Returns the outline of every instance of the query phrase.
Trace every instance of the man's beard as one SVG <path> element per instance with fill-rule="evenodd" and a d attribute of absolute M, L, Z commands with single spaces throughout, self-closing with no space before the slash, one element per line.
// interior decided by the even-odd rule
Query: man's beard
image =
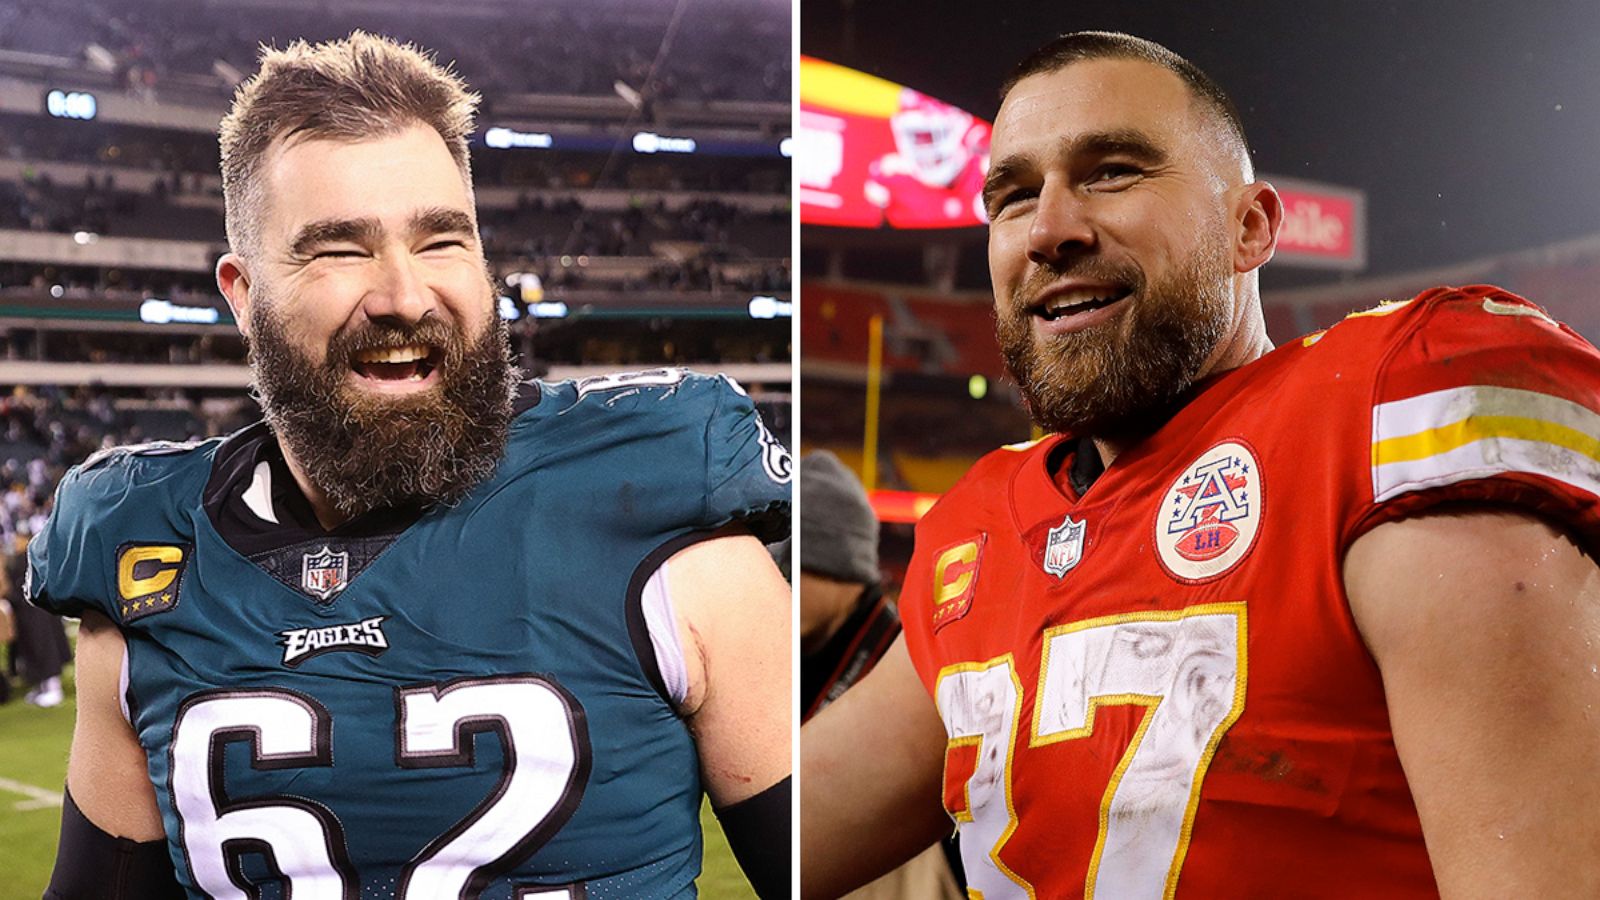
<path fill-rule="evenodd" d="M 507 440 L 515 386 L 521 374 L 512 366 L 504 322 L 494 313 L 479 339 L 469 345 L 462 331 L 432 317 L 409 328 L 377 323 L 338 334 L 330 341 L 325 361 L 318 367 L 290 340 L 268 297 L 258 296 L 251 309 L 249 349 L 257 396 L 268 424 L 311 481 L 342 515 L 353 518 L 376 509 L 456 503 L 495 470 Z M 421 343 L 441 349 L 436 386 L 413 394 L 387 395 L 363 391 L 349 384 L 355 354 L 365 350 Z"/>
<path fill-rule="evenodd" d="M 1224 248 L 1201 248 L 1181 267 L 1163 280 L 1149 283 L 1134 264 L 1089 256 L 1060 267 L 1036 269 L 996 312 L 997 336 L 1007 367 L 1020 389 L 1031 418 L 1046 431 L 1105 438 L 1132 437 L 1151 433 L 1169 418 L 1181 397 L 1192 387 L 1200 370 L 1225 333 L 1231 312 L 1228 300 L 1229 262 Z M 1113 320 L 1070 334 L 1036 337 L 1029 305 L 1045 287 L 1065 277 L 1116 285 L 1129 290 L 1128 308 Z"/>

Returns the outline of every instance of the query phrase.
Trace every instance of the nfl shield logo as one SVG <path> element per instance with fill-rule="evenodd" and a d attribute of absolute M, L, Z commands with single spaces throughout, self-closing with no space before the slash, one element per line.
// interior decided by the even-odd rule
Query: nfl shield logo
<path fill-rule="evenodd" d="M 1049 531 L 1043 562 L 1043 567 L 1046 572 L 1060 578 L 1077 565 L 1082 557 L 1086 522 L 1073 520 L 1069 514 L 1060 525 L 1053 528 Z"/>
<path fill-rule="evenodd" d="M 325 601 L 346 587 L 348 580 L 348 570 L 349 556 L 348 552 L 334 552 L 326 545 L 316 554 L 307 554 L 303 557 L 302 574 L 302 586 L 305 591 Z"/>

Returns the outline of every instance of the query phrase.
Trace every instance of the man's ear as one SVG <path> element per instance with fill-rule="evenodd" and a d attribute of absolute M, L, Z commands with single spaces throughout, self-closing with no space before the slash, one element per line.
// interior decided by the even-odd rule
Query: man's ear
<path fill-rule="evenodd" d="M 1276 190 L 1270 183 L 1259 181 L 1244 186 L 1234 206 L 1235 238 L 1233 245 L 1234 269 L 1239 273 L 1253 271 L 1268 262 L 1274 254 L 1284 214 L 1282 201 Z"/>
<path fill-rule="evenodd" d="M 228 252 L 218 260 L 216 268 L 216 278 L 219 289 L 226 299 L 241 334 L 248 338 L 251 278 L 244 260 L 238 253 Z"/>

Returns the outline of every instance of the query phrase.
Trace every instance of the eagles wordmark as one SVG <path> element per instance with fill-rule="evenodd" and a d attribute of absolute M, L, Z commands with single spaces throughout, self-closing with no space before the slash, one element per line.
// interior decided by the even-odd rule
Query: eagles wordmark
<path fill-rule="evenodd" d="M 292 668 L 311 658 L 328 652 L 346 650 L 358 652 L 371 656 L 378 656 L 388 649 L 389 643 L 380 626 L 387 616 L 378 616 L 359 621 L 314 628 L 289 629 L 278 633 L 279 642 L 284 648 L 283 664 Z"/>

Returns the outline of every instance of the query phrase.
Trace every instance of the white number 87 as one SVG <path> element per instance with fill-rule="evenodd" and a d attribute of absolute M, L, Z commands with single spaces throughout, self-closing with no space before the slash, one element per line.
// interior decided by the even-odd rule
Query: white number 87
<path fill-rule="evenodd" d="M 1246 617 L 1243 603 L 1220 603 L 1179 610 L 1109 616 L 1047 629 L 1028 748 L 1091 736 L 1098 707 L 1131 704 L 1149 708 L 1112 775 L 1100 804 L 1098 840 L 1088 864 L 1085 897 L 1171 898 L 1187 849 L 1205 770 L 1222 736 L 1243 711 L 1246 680 Z M 1021 688 L 1009 654 L 984 663 L 957 664 L 941 671 L 934 694 L 953 748 L 977 744 L 977 760 L 954 818 L 961 824 L 969 886 L 987 899 L 1035 897 L 1032 885 L 1000 860 L 1000 850 L 1018 826 L 1011 795 L 1012 756 L 1021 714 Z"/>

